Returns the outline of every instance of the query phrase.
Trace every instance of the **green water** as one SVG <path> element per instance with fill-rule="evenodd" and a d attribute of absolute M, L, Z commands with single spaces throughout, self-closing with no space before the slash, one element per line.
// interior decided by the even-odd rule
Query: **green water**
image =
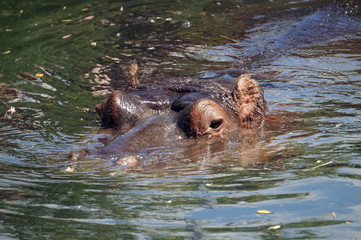
<path fill-rule="evenodd" d="M 144 1 L 5 1 L 0 4 L 0 238 L 5 239 L 318 239 L 358 239 L 361 228 L 361 164 L 361 96 L 361 51 L 359 47 L 361 19 L 356 8 L 359 4 L 355 1 L 345 7 L 342 1 Z M 99 127 L 98 117 L 93 109 L 112 89 L 125 87 L 124 81 L 117 79 L 118 65 L 134 60 L 140 64 L 143 81 L 166 81 L 165 76 L 188 76 L 212 80 L 215 71 L 233 68 L 268 74 L 261 82 L 264 87 L 270 112 L 281 112 L 294 120 L 266 131 L 251 141 L 234 141 L 206 146 L 211 150 L 177 149 L 172 145 L 143 150 L 144 161 L 168 163 L 127 171 L 113 165 L 113 156 L 96 157 L 73 163 L 66 156 L 73 149 L 101 146 L 96 138 Z M 99 75 L 94 69 L 100 64 L 113 81 L 95 82 Z M 273 214 L 258 214 L 256 210 L 270 210 Z M 13 106 L 17 112 L 4 114 Z M 195 158 L 187 158 L 189 151 Z M 75 171 L 65 172 L 68 167 Z"/>

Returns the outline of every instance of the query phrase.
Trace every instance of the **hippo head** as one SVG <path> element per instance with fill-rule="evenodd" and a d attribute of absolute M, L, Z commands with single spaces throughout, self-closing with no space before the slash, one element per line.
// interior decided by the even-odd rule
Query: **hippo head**
<path fill-rule="evenodd" d="M 213 82 L 209 81 L 187 82 L 173 82 L 135 87 L 127 92 L 114 91 L 109 98 L 105 99 L 95 107 L 101 118 L 103 127 L 126 131 L 136 126 L 139 121 L 150 116 L 160 114 L 172 116 L 178 127 L 183 132 L 186 137 L 199 138 L 218 136 L 222 135 L 229 131 L 242 127 L 250 127 L 263 121 L 265 116 L 266 108 L 266 102 L 264 98 L 263 89 L 257 81 L 251 78 L 249 74 L 243 74 L 235 81 L 231 82 Z"/>

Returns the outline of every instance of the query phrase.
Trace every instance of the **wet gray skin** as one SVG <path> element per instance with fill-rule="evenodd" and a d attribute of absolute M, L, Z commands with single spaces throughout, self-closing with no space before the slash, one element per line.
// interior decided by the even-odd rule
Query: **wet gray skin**
<path fill-rule="evenodd" d="M 211 141 L 221 141 L 229 133 L 241 128 L 248 129 L 260 126 L 264 120 L 267 108 L 262 86 L 255 80 L 251 78 L 252 74 L 244 74 L 233 80 L 203 81 L 193 81 L 189 79 L 178 79 L 164 83 L 156 83 L 148 85 L 132 84 L 137 82 L 136 75 L 127 79 L 129 88 L 128 92 L 115 91 L 107 98 L 97 105 L 96 109 L 101 118 L 102 126 L 107 129 L 113 129 L 117 136 L 107 143 L 103 148 L 73 151 L 70 156 L 72 160 L 78 160 L 90 155 L 118 156 L 118 163 L 132 165 L 135 157 L 142 149 L 146 149 L 174 144 L 180 147 L 194 144 L 194 140 L 205 141 L 207 145 Z M 130 159 L 132 163 L 126 162 Z"/>

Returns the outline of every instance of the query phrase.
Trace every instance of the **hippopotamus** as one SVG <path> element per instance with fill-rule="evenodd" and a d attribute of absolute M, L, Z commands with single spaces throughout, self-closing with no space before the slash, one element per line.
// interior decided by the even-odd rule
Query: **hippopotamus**
<path fill-rule="evenodd" d="M 101 140 L 104 146 L 73 152 L 70 156 L 74 161 L 89 156 L 110 156 L 115 162 L 129 166 L 135 166 L 143 156 L 144 162 L 152 158 L 163 159 L 163 152 L 170 152 L 175 159 L 191 159 L 194 152 L 204 154 L 203 149 L 214 149 L 215 144 L 218 152 L 223 151 L 222 143 L 230 141 L 229 145 L 241 143 L 242 147 L 233 153 L 242 155 L 250 149 L 256 149 L 255 145 L 246 145 L 255 139 L 262 139 L 262 131 L 268 133 L 279 128 L 290 128 L 296 124 L 283 124 L 293 120 L 294 115 L 285 117 L 285 113 L 273 115 L 267 112 L 267 106 L 262 86 L 258 82 L 258 74 L 247 73 L 244 69 L 274 75 L 264 80 L 268 88 L 278 88 L 281 83 L 292 84 L 292 81 L 286 80 L 271 82 L 267 80 L 280 76 L 292 77 L 282 73 L 284 62 L 290 55 L 294 62 L 299 65 L 297 55 L 309 47 L 326 45 L 352 35 L 357 37 L 360 27 L 358 2 L 347 1 L 314 8 L 310 7 L 296 7 L 290 10 L 278 12 L 274 15 L 264 14 L 256 16 L 240 41 L 225 46 L 232 51 L 231 56 L 240 61 L 236 66 L 241 70 L 238 75 L 230 74 L 233 78 L 224 77 L 217 73 L 211 79 L 198 79 L 162 76 L 160 81 L 145 84 L 144 78 L 141 84 L 137 77 L 139 69 L 135 63 L 130 65 L 125 73 L 127 90 L 114 91 L 96 107 L 103 129 L 110 129 L 113 134 Z M 105 79 L 111 79 L 112 89 L 116 83 L 123 89 L 123 79 L 118 77 L 119 59 L 114 59 L 117 63 L 112 76 Z M 149 64 L 149 58 L 145 58 L 147 62 L 143 64 L 153 71 L 144 71 L 144 75 L 154 73 L 152 67 L 157 64 Z M 194 54 L 201 57 L 210 56 L 215 53 L 211 47 L 209 55 L 206 46 L 206 54 Z M 152 57 L 159 53 L 164 54 L 164 51 L 153 51 Z M 169 54 L 174 50 L 174 45 L 166 43 L 171 47 Z M 136 58 L 138 62 L 143 61 L 143 56 Z M 214 73 L 213 65 L 211 65 L 210 76 Z M 157 154 L 151 155 L 152 151 L 158 150 Z M 238 135 L 237 140 L 233 141 L 232 137 Z M 189 153 L 183 153 L 193 148 Z M 224 55 L 223 49 L 220 54 Z"/>
<path fill-rule="evenodd" d="M 199 141 L 207 141 L 211 139 L 222 139 L 230 133 L 245 129 L 255 128 L 262 125 L 266 117 L 267 103 L 264 97 L 264 90 L 257 80 L 253 79 L 251 73 L 245 73 L 234 79 L 220 79 L 215 81 L 203 80 L 195 80 L 191 78 L 176 78 L 150 84 L 141 84 L 137 78 L 138 64 L 134 63 L 129 66 L 126 75 L 128 89 L 124 91 L 115 90 L 109 96 L 96 106 L 96 110 L 100 117 L 103 129 L 111 129 L 113 133 L 112 138 L 106 141 L 105 146 L 98 149 L 91 149 L 74 151 L 69 155 L 72 160 L 84 159 L 86 155 L 117 156 L 117 163 L 133 167 L 138 161 L 136 155 L 144 148 L 165 146 L 176 141 L 191 139 Z"/>

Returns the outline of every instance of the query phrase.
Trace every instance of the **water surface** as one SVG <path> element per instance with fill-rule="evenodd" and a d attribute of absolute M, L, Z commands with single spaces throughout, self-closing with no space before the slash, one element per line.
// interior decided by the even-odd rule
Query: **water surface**
<path fill-rule="evenodd" d="M 192 239 L 312 239 L 320 238 L 358 239 L 361 228 L 361 173 L 360 168 L 361 150 L 361 68 L 359 2 L 308 1 L 173 1 L 78 1 L 6 1 L 0 2 L 0 113 L 2 118 L 0 122 L 0 237 L 6 239 L 157 239 L 161 238 Z M 118 77 L 119 65 L 134 60 L 140 64 L 144 81 L 165 81 L 164 76 L 191 76 L 197 79 L 214 79 L 218 70 L 239 69 L 265 74 L 262 81 L 271 114 L 281 114 L 293 120 L 258 134 L 251 142 L 244 138 L 237 138 L 225 143 L 208 144 L 201 150 L 188 147 L 177 149 L 171 145 L 154 149 L 144 149 L 144 160 L 150 163 L 142 169 L 125 170 L 113 165 L 112 156 L 87 159 L 81 162 L 72 162 L 65 156 L 74 148 L 102 146 L 97 140 L 99 125 L 94 106 L 110 91 L 116 88 L 125 88 L 124 81 Z M 270 210 L 273 214 L 258 214 L 256 210 Z M 17 112 L 4 114 L 13 106 Z M 65 172 L 68 167 L 75 171 Z"/>

